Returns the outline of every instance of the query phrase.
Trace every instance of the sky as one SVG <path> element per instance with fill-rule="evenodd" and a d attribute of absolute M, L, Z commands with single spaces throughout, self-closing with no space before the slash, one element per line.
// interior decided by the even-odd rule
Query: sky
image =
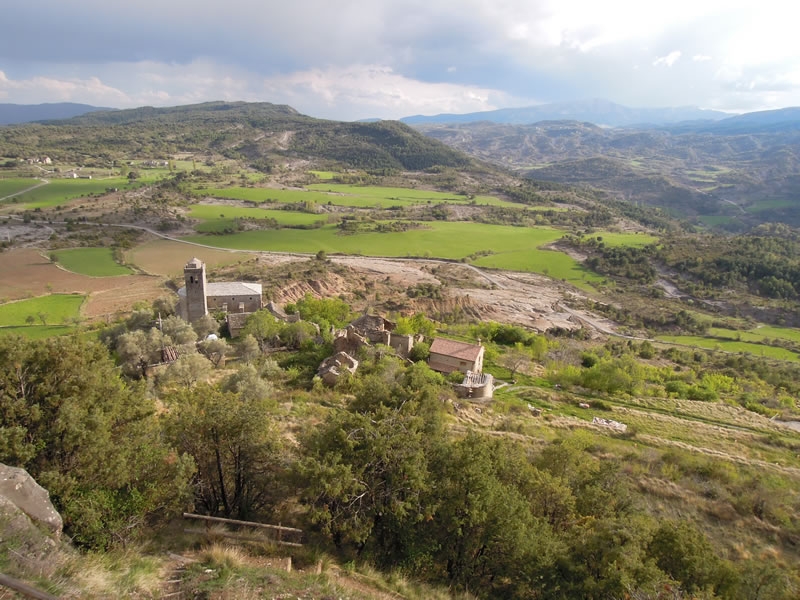
<path fill-rule="evenodd" d="M 112 0 L 41 0 L 15 3 L 0 22 L 0 103 L 79 102 L 103 107 L 172 106 L 215 100 L 263 101 L 289 105 L 310 116 L 333 119 L 394 118 L 419 114 L 458 113 L 598 98 L 634 107 L 694 106 L 738 113 L 800 105 L 800 44 L 794 42 L 800 17 L 800 3 L 780 0 L 476 0 L 142 0 L 124 3 Z"/>

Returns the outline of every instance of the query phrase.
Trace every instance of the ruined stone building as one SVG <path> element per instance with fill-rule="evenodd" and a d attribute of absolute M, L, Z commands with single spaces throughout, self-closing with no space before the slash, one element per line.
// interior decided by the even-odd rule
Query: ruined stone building
<path fill-rule="evenodd" d="M 199 258 L 192 258 L 184 268 L 184 274 L 185 286 L 178 290 L 179 301 L 178 306 L 178 315 L 189 322 L 193 322 L 212 311 L 221 311 L 230 315 L 235 314 L 247 314 L 255 312 L 262 308 L 262 284 L 247 282 L 207 282 L 205 265 Z"/>
<path fill-rule="evenodd" d="M 343 351 L 355 353 L 359 347 L 379 343 L 393 348 L 401 358 L 407 358 L 414 344 L 423 340 L 422 336 L 409 334 L 400 334 L 393 332 L 397 324 L 377 315 L 369 315 L 365 314 L 349 324 L 345 329 L 335 333 L 334 346 L 337 351 Z"/>

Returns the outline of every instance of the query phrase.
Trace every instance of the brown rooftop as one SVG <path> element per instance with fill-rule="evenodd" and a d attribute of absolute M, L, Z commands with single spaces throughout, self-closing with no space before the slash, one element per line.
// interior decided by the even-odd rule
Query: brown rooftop
<path fill-rule="evenodd" d="M 431 343 L 430 352 L 463 360 L 473 361 L 477 360 L 481 352 L 482 346 L 448 339 L 437 338 Z"/>

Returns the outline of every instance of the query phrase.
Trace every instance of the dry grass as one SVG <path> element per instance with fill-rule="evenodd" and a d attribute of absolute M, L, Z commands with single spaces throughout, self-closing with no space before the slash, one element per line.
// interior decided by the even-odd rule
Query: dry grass
<path fill-rule="evenodd" d="M 208 269 L 215 267 L 237 263 L 246 260 L 252 259 L 251 253 L 244 253 L 205 248 L 179 242 L 159 239 L 142 244 L 127 252 L 126 261 L 137 266 L 145 272 L 166 277 L 182 276 L 183 268 L 190 259 L 195 256 L 200 256 L 205 263 Z"/>

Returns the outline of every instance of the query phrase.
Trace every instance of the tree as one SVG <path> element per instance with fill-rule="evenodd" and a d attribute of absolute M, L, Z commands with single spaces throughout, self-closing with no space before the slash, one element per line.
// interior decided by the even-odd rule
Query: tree
<path fill-rule="evenodd" d="M 176 361 L 169 365 L 159 382 L 163 386 L 173 384 L 185 388 L 192 388 L 200 382 L 206 380 L 210 374 L 212 368 L 212 364 L 205 356 L 195 353 L 179 357 Z"/>
<path fill-rule="evenodd" d="M 430 508 L 423 505 L 423 499 L 431 484 L 427 464 L 425 425 L 422 418 L 413 415 L 408 406 L 401 410 L 380 405 L 368 413 L 341 412 L 307 434 L 302 443 L 304 457 L 297 466 L 297 472 L 304 485 L 303 502 L 309 507 L 311 520 L 328 534 L 338 547 L 350 546 L 363 549 L 369 540 L 374 545 L 380 561 L 387 563 L 404 558 L 406 554 L 403 539 L 410 526 L 430 516 Z"/>
<path fill-rule="evenodd" d="M 430 345 L 423 343 L 416 343 L 411 349 L 408 356 L 409 359 L 415 362 L 422 362 L 427 361 L 430 355 Z"/>
<path fill-rule="evenodd" d="M 499 474 L 507 457 L 516 453 L 507 443 L 489 439 L 470 432 L 465 438 L 442 447 L 434 462 L 435 482 L 434 503 L 437 507 L 427 531 L 434 536 L 435 559 L 442 565 L 451 584 L 471 590 L 479 590 L 487 597 L 534 597 L 531 589 L 537 587 L 540 574 L 547 571 L 555 556 L 555 546 L 548 525 L 532 514 L 517 482 L 506 480 Z"/>
<path fill-rule="evenodd" d="M 168 438 L 179 450 L 192 456 L 197 466 L 195 489 L 195 503 L 205 513 L 248 520 L 280 498 L 280 477 L 286 463 L 286 453 L 274 428 L 269 405 L 266 401 L 252 398 L 246 400 L 239 394 L 219 391 L 205 383 L 193 389 L 181 390 L 167 397 L 169 411 L 165 418 Z"/>
<path fill-rule="evenodd" d="M 162 357 L 162 350 L 165 344 L 164 335 L 158 330 L 153 328 L 148 332 L 137 330 L 122 334 L 117 338 L 116 349 L 123 371 L 127 375 L 133 377 L 145 377 L 148 365 L 161 363 Z"/>
<path fill-rule="evenodd" d="M 307 293 L 303 298 L 294 304 L 294 308 L 303 320 L 314 322 L 319 325 L 321 329 L 325 329 L 331 326 L 338 327 L 343 327 L 350 321 L 352 314 L 349 305 L 339 298 L 324 298 L 318 299 Z"/>
<path fill-rule="evenodd" d="M 282 325 L 268 310 L 260 310 L 248 317 L 241 333 L 245 336 L 251 335 L 257 341 L 259 346 L 262 351 L 271 345 L 278 337 L 282 329 Z"/>
<path fill-rule="evenodd" d="M 237 394 L 239 398 L 245 402 L 266 400 L 273 393 L 273 388 L 259 373 L 253 365 L 246 365 L 224 379 L 220 386 L 222 391 Z"/>
<path fill-rule="evenodd" d="M 501 365 L 509 369 L 512 380 L 518 371 L 523 370 L 531 363 L 532 356 L 529 348 L 518 342 L 513 347 L 506 350 L 500 357 L 500 361 Z"/>
<path fill-rule="evenodd" d="M 705 535 L 689 522 L 680 521 L 676 522 L 664 522 L 655 532 L 647 548 L 649 555 L 653 557 L 659 569 L 680 583 L 683 589 L 690 594 L 709 588 L 713 588 L 720 583 L 721 563 Z"/>
<path fill-rule="evenodd" d="M 161 325 L 161 330 L 167 339 L 167 343 L 183 346 L 193 346 L 197 339 L 197 335 L 192 325 L 179 317 L 173 315 L 162 320 Z"/>
<path fill-rule="evenodd" d="M 229 345 L 225 339 L 220 338 L 216 339 L 205 340 L 199 343 L 199 348 L 203 355 L 217 368 L 223 363 L 230 349 Z"/>
<path fill-rule="evenodd" d="M 286 324 L 279 335 L 281 342 L 290 349 L 298 349 L 308 343 L 312 342 L 319 334 L 318 327 L 312 323 L 304 321 L 298 321 L 298 322 Z"/>
<path fill-rule="evenodd" d="M 399 317 L 394 331 L 399 334 L 419 334 L 429 338 L 435 335 L 436 329 L 434 323 L 428 319 L 421 313 L 417 313 L 410 317 Z"/>
<path fill-rule="evenodd" d="M 208 313 L 197 320 L 191 325 L 196 333 L 197 339 L 203 340 L 212 334 L 219 334 L 219 324 L 211 314 Z"/>
<path fill-rule="evenodd" d="M 177 295 L 172 294 L 168 296 L 162 296 L 153 301 L 153 305 L 152 312 L 157 315 L 159 315 L 163 318 L 175 314 L 178 301 Z"/>
<path fill-rule="evenodd" d="M 251 334 L 246 334 L 241 339 L 238 345 L 238 351 L 241 358 L 244 362 L 248 364 L 255 360 L 260 353 L 259 345 L 255 337 Z"/>
<path fill-rule="evenodd" d="M 174 514 L 183 507 L 193 465 L 192 461 L 173 452 L 161 439 L 153 401 L 146 396 L 142 386 L 128 384 L 121 379 L 104 346 L 78 338 L 53 338 L 32 342 L 14 337 L 3 337 L 0 341 L 0 462 L 24 468 L 45 487 L 64 518 L 65 528 L 77 543 L 97 548 L 132 539 L 145 523 Z"/>

